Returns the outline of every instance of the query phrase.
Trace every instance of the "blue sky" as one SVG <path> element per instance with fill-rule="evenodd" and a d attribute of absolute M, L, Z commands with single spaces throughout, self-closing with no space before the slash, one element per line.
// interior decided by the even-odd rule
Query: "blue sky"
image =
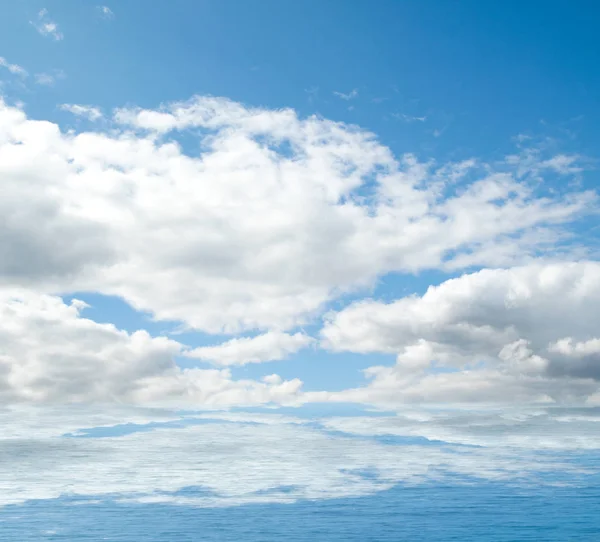
<path fill-rule="evenodd" d="M 599 45 L 594 33 L 598 7 L 594 2 L 540 2 L 491 4 L 473 1 L 428 3 L 383 1 L 373 5 L 366 2 L 305 2 L 294 4 L 268 1 L 255 4 L 240 2 L 181 2 L 168 11 L 160 3 L 133 1 L 110 6 L 115 17 L 107 21 L 97 16 L 96 2 L 83 1 L 75 3 L 26 1 L 4 5 L 0 43 L 4 56 L 36 73 L 62 69 L 68 76 L 51 91 L 39 92 L 28 102 L 32 111 L 48 114 L 57 100 L 67 103 L 91 103 L 110 108 L 131 102 L 143 107 L 155 107 L 158 103 L 181 100 L 194 94 L 210 94 L 268 107 L 295 107 L 302 115 L 318 111 L 327 117 L 353 122 L 374 130 L 384 142 L 402 151 L 432 148 L 435 153 L 492 153 L 506 148 L 515 134 L 539 131 L 543 119 L 552 131 L 571 127 L 583 136 L 580 145 L 594 147 L 594 126 L 598 123 L 597 91 L 600 80 L 595 66 Z M 30 23 L 46 7 L 66 38 L 56 43 L 41 38 Z M 389 117 L 394 113 L 428 118 L 427 122 L 400 127 Z M 359 95 L 350 103 L 334 98 L 333 91 L 349 94 L 355 88 Z M 445 137 L 432 138 L 432 130 L 444 130 Z M 312 101 L 306 90 L 319 89 Z"/>
<path fill-rule="evenodd" d="M 178 141 L 181 154 L 201 162 L 213 127 L 188 117 L 183 127 L 162 132 L 135 115 L 150 111 L 173 113 L 174 103 L 187 103 L 185 115 L 194 115 L 194 95 L 204 108 L 214 107 L 223 115 L 238 103 L 249 119 L 257 110 L 277 116 L 292 133 L 307 129 L 311 115 L 318 115 L 315 127 L 338 121 L 348 142 L 356 130 L 376 137 L 379 155 L 343 198 L 388 197 L 398 188 L 382 188 L 397 167 L 423 200 L 412 204 L 403 192 L 393 207 L 374 207 L 369 212 L 411 213 L 411 206 L 430 205 L 414 228 L 426 228 L 432 216 L 445 216 L 446 225 L 412 242 L 410 221 L 389 229 L 382 217 L 372 231 L 350 222 L 343 227 L 355 228 L 357 237 L 335 230 L 338 218 L 328 217 L 314 205 L 323 229 L 312 230 L 307 218 L 289 239 L 308 239 L 300 252 L 272 266 L 257 280 L 252 270 L 275 250 L 289 250 L 256 237 L 256 258 L 231 256 L 245 236 L 263 235 L 260 220 L 239 227 L 242 238 L 224 239 L 226 228 L 211 233 L 194 223 L 194 230 L 173 228 L 171 235 L 188 237 L 194 247 L 164 258 L 173 260 L 165 267 L 154 269 L 133 246 L 161 243 L 161 226 L 121 237 L 133 243 L 120 263 L 141 278 L 134 286 L 116 272 L 108 256 L 95 279 L 73 268 L 59 281 L 50 272 L 41 280 L 3 278 L 6 288 L 30 288 L 36 294 L 58 295 L 68 305 L 73 298 L 85 301 L 73 325 L 86 318 L 131 333 L 144 328 L 153 337 L 170 337 L 180 369 L 228 367 L 227 382 L 258 381 L 274 372 L 285 381 L 302 380 L 303 399 L 300 402 L 355 401 L 369 404 L 394 404 L 394 397 L 443 402 L 481 400 L 459 390 L 496 386 L 494 378 L 507 378 L 508 364 L 530 377 L 533 363 L 548 379 L 547 389 L 526 390 L 516 384 L 512 401 L 596 401 L 596 337 L 592 328 L 561 325 L 559 299 L 548 309 L 547 296 L 559 296 L 563 290 L 534 290 L 544 273 L 558 273 L 560 281 L 584 281 L 597 273 L 598 221 L 596 191 L 600 77 L 596 68 L 600 40 L 595 36 L 598 7 L 592 2 L 178 2 L 168 8 L 158 2 L 130 1 L 99 6 L 97 2 L 24 1 L 4 5 L 0 22 L 1 90 L 8 107 L 20 107 L 31 121 L 51 121 L 67 134 L 127 135 L 159 146 L 168 141 Z M 415 356 L 423 363 L 421 377 L 444 377 L 479 367 L 477 382 L 457 384 L 453 376 L 447 393 L 432 393 L 441 380 L 410 389 Z M 227 260 L 224 294 L 208 307 L 202 305 L 215 287 L 212 266 Z M 91 192 L 49 203 L 62 211 L 83 204 L 87 220 L 102 203 L 82 204 Z M 574 292 L 566 305 L 582 318 L 594 318 L 594 305 Z M 522 285 L 523 314 L 498 316 Z M 279 143 L 297 145 L 279 156 L 292 164 L 306 151 L 293 135 Z M 194 348 L 224 343 L 237 351 L 234 361 L 224 362 L 225 349 L 185 354 Z M 140 199 L 128 211 L 140 225 L 153 208 Z M 138 182 L 139 169 L 110 164 L 107 171 L 127 173 L 121 183 Z M 92 168 L 79 186 L 88 185 L 93 192 L 105 183 Z M 352 167 L 359 168 L 370 136 L 355 145 Z M 471 228 L 464 242 L 447 244 L 441 237 L 449 232 L 460 237 L 461 228 Z M 250 134 L 248 141 L 278 136 L 276 126 Z M 298 282 L 278 280 L 292 268 L 306 266 Z M 490 333 L 483 348 L 474 335 L 462 336 L 464 328 Z M 534 321 L 539 311 L 551 312 L 546 333 Z M 196 247 L 197 240 L 214 234 L 222 240 L 208 248 Z M 255 343 L 227 343 L 266 336 L 274 342 L 259 347 Z M 266 191 L 264 217 L 280 204 Z M 261 301 L 258 291 L 281 288 L 270 301 Z M 160 300 L 150 294 L 159 284 L 170 283 Z M 163 199 L 182 202 L 186 196 L 165 191 Z M 191 221 L 207 212 L 199 207 L 187 209 Z M 163 183 L 180 173 L 151 173 Z M 293 110 L 300 123 L 296 127 L 281 110 Z M 233 133 L 246 134 L 236 121 L 226 120 Z M 485 298 L 499 287 L 505 300 Z M 422 297 L 430 286 L 443 285 L 438 293 Z M 257 185 L 267 176 L 267 170 L 255 170 Z M 219 213 L 233 203 L 219 196 Z M 484 202 L 482 179 L 486 190 L 499 192 Z M 322 179 L 311 164 L 307 179 Z M 364 213 L 371 203 L 362 199 L 356 210 Z M 332 188 L 334 181 L 323 176 L 323 191 Z M 68 159 L 77 162 L 84 155 L 75 149 Z M 67 261 L 59 247 L 50 258 Z M 85 266 L 96 265 L 96 256 L 86 256 Z M 597 294 L 593 284 L 586 291 L 590 300 Z M 197 276 L 200 290 L 185 281 Z M 370 388 L 361 370 L 376 380 Z M 565 369 L 565 360 L 555 356 L 577 358 Z M 92 238 L 78 241 L 94 250 Z M 340 255 L 327 260 L 318 251 Z M 208 106 L 207 96 L 223 101 Z M 167 229 L 177 213 L 162 222 Z M 106 252 L 119 245 L 118 234 Z M 242 310 L 243 316 L 219 316 Z M 465 317 L 463 306 L 476 307 Z M 281 308 L 293 298 L 294 308 Z M 495 223 L 489 213 L 500 212 Z"/>

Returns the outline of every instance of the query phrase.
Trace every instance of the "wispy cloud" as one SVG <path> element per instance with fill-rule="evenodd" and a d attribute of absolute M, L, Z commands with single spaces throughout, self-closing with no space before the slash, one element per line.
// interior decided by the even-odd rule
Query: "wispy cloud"
<path fill-rule="evenodd" d="M 577 164 L 580 157 L 577 155 L 569 155 L 562 154 L 554 156 L 550 159 L 544 161 L 539 165 L 543 168 L 552 169 L 561 174 L 580 173 L 585 169 Z"/>
<path fill-rule="evenodd" d="M 86 118 L 91 121 L 97 121 L 103 117 L 102 113 L 99 108 L 91 106 L 86 105 L 72 104 L 61 104 L 60 109 L 64 111 L 69 112 L 76 116 Z"/>
<path fill-rule="evenodd" d="M 333 94 L 338 97 L 344 100 L 351 100 L 357 97 L 358 95 L 358 89 L 354 89 L 348 93 L 343 93 L 338 91 L 334 91 Z"/>
<path fill-rule="evenodd" d="M 414 122 L 424 122 L 427 120 L 427 116 L 414 116 L 401 113 L 395 113 L 391 115 L 396 119 L 401 120 L 409 123 Z"/>
<path fill-rule="evenodd" d="M 589 160 L 583 155 L 575 154 L 555 153 L 546 158 L 542 158 L 549 153 L 549 149 L 554 149 L 556 142 L 551 138 L 546 138 L 540 142 L 531 136 L 520 135 L 515 138 L 517 142 L 520 152 L 506 156 L 506 163 L 518 166 L 517 173 L 521 178 L 528 177 L 541 179 L 544 173 L 552 172 L 561 175 L 576 175 L 581 173 L 586 170 L 589 165 Z"/>
<path fill-rule="evenodd" d="M 97 11 L 102 18 L 107 19 L 111 19 L 115 16 L 113 11 L 107 6 L 97 6 Z"/>
<path fill-rule="evenodd" d="M 63 40 L 64 36 L 58 29 L 58 24 L 51 20 L 48 15 L 48 10 L 44 8 L 38 12 L 38 16 L 36 21 L 30 21 L 30 22 L 42 36 L 50 37 L 57 41 Z"/>
<path fill-rule="evenodd" d="M 319 87 L 315 86 L 313 86 L 306 89 L 305 88 L 305 92 L 308 96 L 308 100 L 311 104 L 312 103 L 318 98 L 319 91 Z"/>
<path fill-rule="evenodd" d="M 35 74 L 35 80 L 36 84 L 46 86 L 53 86 L 58 79 L 63 79 L 66 77 L 65 73 L 61 70 L 56 70 L 52 73 L 43 72 L 41 73 Z"/>
<path fill-rule="evenodd" d="M 10 73 L 23 77 L 27 77 L 28 73 L 24 68 L 19 65 L 9 63 L 4 57 L 0 57 L 0 67 L 6 68 Z"/>

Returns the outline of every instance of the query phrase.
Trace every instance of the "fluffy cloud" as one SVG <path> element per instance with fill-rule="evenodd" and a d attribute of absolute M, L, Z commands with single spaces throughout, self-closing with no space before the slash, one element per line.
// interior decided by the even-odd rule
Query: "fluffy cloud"
<path fill-rule="evenodd" d="M 119 109 L 114 117 L 119 124 L 109 131 L 62 132 L 56 124 L 28 119 L 22 110 L 0 105 L 0 172 L 2 176 L 0 284 L 54 293 L 90 291 L 119 296 L 136 308 L 151 312 L 156 318 L 183 322 L 188 327 L 213 332 L 234 332 L 251 329 L 284 331 L 306 322 L 342 293 L 367 285 L 384 273 L 521 263 L 540 253 L 557 250 L 567 224 L 595 205 L 595 194 L 570 192 L 544 194 L 517 171 L 515 163 L 493 166 L 475 160 L 452 164 L 423 163 L 409 155 L 396 158 L 370 134 L 352 126 L 313 117 L 299 119 L 294 111 L 249 108 L 226 99 L 201 97 L 155 110 Z M 182 130 L 198 137 L 196 148 L 176 142 Z"/>
<path fill-rule="evenodd" d="M 367 387 L 342 393 L 338 399 L 388 403 L 418 401 L 439 402 L 482 401 L 486 402 L 575 401 L 583 400 L 598 391 L 600 379 L 600 353 L 597 322 L 600 303 L 600 264 L 596 262 L 536 264 L 509 269 L 489 269 L 450 280 L 429 289 L 422 297 L 412 296 L 387 304 L 374 301 L 361 301 L 330 317 L 322 332 L 324 344 L 337 351 L 396 353 L 397 361 L 395 367 L 372 367 L 365 372 L 373 380 Z"/>
<path fill-rule="evenodd" d="M 173 359 L 184 350 L 178 342 L 162 337 L 152 337 L 145 331 L 130 333 L 116 329 L 112 324 L 100 324 L 82 317 L 79 313 L 86 305 L 78 300 L 68 305 L 59 298 L 26 291 L 0 289 L 0 403 L 32 402 L 37 403 L 77 402 L 162 403 L 202 405 L 260 404 L 274 402 L 290 403 L 296 401 L 301 384 L 298 380 L 284 381 L 275 374 L 262 381 L 234 381 L 227 370 L 180 369 Z"/>
<path fill-rule="evenodd" d="M 257 363 L 276 360 L 281 360 L 309 345 L 313 342 L 312 338 L 303 333 L 289 334 L 273 331 L 250 338 L 235 338 L 216 346 L 199 347 L 186 353 L 186 356 L 212 362 L 217 365 L 243 365 L 249 363 Z"/>

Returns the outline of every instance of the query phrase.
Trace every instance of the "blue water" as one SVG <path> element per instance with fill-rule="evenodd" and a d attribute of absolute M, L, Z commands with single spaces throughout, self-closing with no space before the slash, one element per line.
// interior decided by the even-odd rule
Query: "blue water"
<path fill-rule="evenodd" d="M 123 542 L 268 541 L 314 542 L 481 541 L 487 542 L 552 541 L 600 541 L 600 450 L 597 411 L 574 412 L 564 409 L 508 419 L 491 413 L 445 413 L 423 424 L 396 417 L 357 420 L 295 416 L 291 421 L 265 417 L 238 421 L 185 415 L 171 420 L 137 420 L 108 413 L 104 426 L 94 426 L 100 418 L 82 413 L 79 423 L 65 424 L 61 413 L 23 411 L 8 417 L 0 436 L 0 542 L 101 541 Z M 432 435 L 452 434 L 459 443 L 421 436 L 419 430 Z M 534 451 L 526 445 L 535 434 L 540 449 Z M 345 432 L 347 427 L 367 429 L 367 434 Z"/>
<path fill-rule="evenodd" d="M 492 542 L 543 541 L 600 541 L 600 489 L 595 483 L 584 487 L 552 487 L 520 489 L 497 483 L 478 483 L 473 485 L 424 485 L 416 487 L 401 486 L 367 497 L 267 505 L 257 504 L 233 507 L 201 508 L 174 505 L 99 503 L 64 498 L 46 501 L 33 501 L 0 509 L 0 540 L 20 542 L 68 541 L 159 542 L 230 541 L 249 542 L 284 541 L 321 542 L 354 541 L 358 542 L 393 541 L 466 541 L 474 540 Z"/>

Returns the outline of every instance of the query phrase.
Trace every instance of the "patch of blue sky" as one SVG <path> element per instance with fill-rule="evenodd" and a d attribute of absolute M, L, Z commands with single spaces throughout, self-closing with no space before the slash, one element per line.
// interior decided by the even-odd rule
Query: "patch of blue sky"
<path fill-rule="evenodd" d="M 130 333 L 143 329 L 154 335 L 164 334 L 174 329 L 179 324 L 174 322 L 164 322 L 154 320 L 151 314 L 136 310 L 119 297 L 86 292 L 76 292 L 62 297 L 65 304 L 69 304 L 75 299 L 85 302 L 88 306 L 81 310 L 81 317 L 89 319 L 99 323 L 113 324 L 119 329 L 124 330 Z"/>
<path fill-rule="evenodd" d="M 284 379 L 298 378 L 304 382 L 303 389 L 307 391 L 338 391 L 366 383 L 362 371 L 368 367 L 376 365 L 392 366 L 396 356 L 387 354 L 360 354 L 345 352 L 336 353 L 317 348 L 309 347 L 281 361 L 268 362 L 259 364 L 251 363 L 241 366 L 235 366 L 229 367 L 234 378 L 243 378 L 256 379 L 268 374 L 276 373 Z M 180 363 L 184 363 L 183 359 Z"/>
<path fill-rule="evenodd" d="M 98 323 L 108 323 L 113 324 L 119 329 L 132 333 L 138 330 L 143 329 L 156 336 L 161 335 L 166 335 L 189 347 L 194 347 L 215 344 L 232 337 L 228 335 L 208 334 L 198 331 L 185 330 L 180 322 L 159 320 L 155 319 L 151 313 L 136 310 L 124 300 L 118 297 L 86 292 L 78 292 L 63 296 L 64 302 L 68 304 L 74 299 L 84 301 L 88 306 L 82 309 L 81 317 L 90 319 Z"/>
<path fill-rule="evenodd" d="M 389 273 L 377 279 L 374 289 L 370 297 L 379 301 L 386 302 L 392 302 L 400 298 L 414 295 L 421 296 L 426 293 L 427 289 L 438 285 L 451 278 L 454 278 L 463 274 L 463 270 L 452 273 L 436 270 L 425 270 L 417 273 L 398 273 L 400 272 Z"/>
<path fill-rule="evenodd" d="M 235 378 L 259 379 L 268 374 L 276 373 L 285 379 L 300 378 L 304 383 L 303 388 L 307 391 L 318 391 L 324 389 L 338 391 L 364 383 L 362 370 L 373 365 L 393 365 L 396 356 L 385 354 L 332 353 L 315 347 L 308 347 L 284 360 L 257 364 L 253 362 L 243 366 L 231 366 L 230 370 Z M 67 304 L 76 298 L 90 305 L 82 310 L 81 316 L 100 323 L 110 323 L 121 329 L 131 333 L 143 328 L 153 335 L 166 335 L 190 348 L 219 344 L 224 341 L 230 339 L 230 335 L 209 334 L 198 331 L 181 331 L 180 323 L 157 321 L 150 314 L 137 311 L 124 301 L 118 297 L 89 293 L 77 293 L 62 297 Z M 191 368 L 195 367 L 208 368 L 210 364 L 201 360 L 179 356 L 176 360 L 178 365 L 183 368 Z M 310 325 L 300 328 L 316 337 L 321 326 L 318 319 Z M 260 330 L 243 335 L 249 337 L 260 335 Z"/>

